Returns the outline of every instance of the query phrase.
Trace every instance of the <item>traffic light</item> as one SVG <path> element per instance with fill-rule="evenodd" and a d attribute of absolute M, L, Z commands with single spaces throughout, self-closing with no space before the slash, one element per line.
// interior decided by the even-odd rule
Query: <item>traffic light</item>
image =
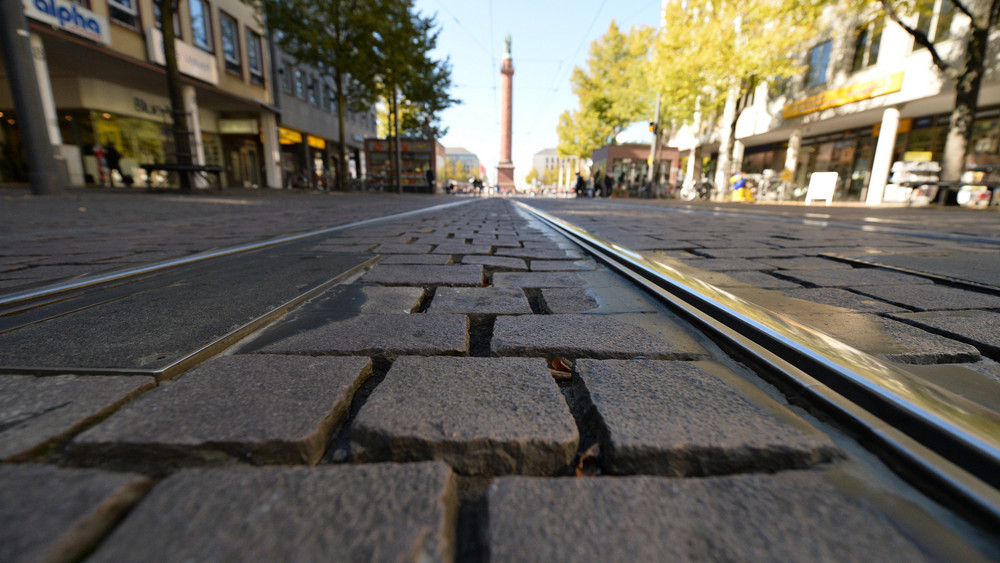
<path fill-rule="evenodd" d="M 649 123 L 649 132 L 654 132 L 655 134 L 656 126 L 655 122 L 651 121 Z"/>

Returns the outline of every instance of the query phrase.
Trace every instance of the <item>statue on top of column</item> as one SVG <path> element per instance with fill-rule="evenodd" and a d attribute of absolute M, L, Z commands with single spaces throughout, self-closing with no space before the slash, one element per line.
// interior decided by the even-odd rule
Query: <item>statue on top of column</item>
<path fill-rule="evenodd" d="M 511 37 L 509 33 L 505 37 L 505 45 L 504 58 L 512 58 L 511 47 Z"/>

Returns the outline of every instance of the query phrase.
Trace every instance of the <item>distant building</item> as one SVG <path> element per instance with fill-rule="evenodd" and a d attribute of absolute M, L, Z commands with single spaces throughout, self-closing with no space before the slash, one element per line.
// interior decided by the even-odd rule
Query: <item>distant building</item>
<path fill-rule="evenodd" d="M 478 156 L 464 148 L 460 147 L 446 147 L 445 152 L 446 160 L 449 161 L 449 166 L 454 166 L 454 163 L 461 162 L 470 173 L 470 175 L 481 174 L 481 162 Z"/>
<path fill-rule="evenodd" d="M 532 159 L 532 168 L 537 171 L 538 177 L 540 179 L 544 178 L 546 171 L 556 171 L 558 175 L 557 185 L 561 187 L 570 187 L 575 181 L 575 176 L 577 172 L 581 172 L 586 176 L 588 171 L 585 166 L 581 168 L 580 160 L 577 156 L 560 157 L 555 148 L 548 148 L 535 153 Z"/>

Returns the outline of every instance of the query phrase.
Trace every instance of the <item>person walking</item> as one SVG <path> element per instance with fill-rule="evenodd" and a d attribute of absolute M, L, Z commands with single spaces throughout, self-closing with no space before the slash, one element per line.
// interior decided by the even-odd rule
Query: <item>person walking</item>
<path fill-rule="evenodd" d="M 584 197 L 586 189 L 586 183 L 582 177 L 580 173 L 576 173 L 576 179 L 575 186 L 574 186 L 576 197 Z"/>

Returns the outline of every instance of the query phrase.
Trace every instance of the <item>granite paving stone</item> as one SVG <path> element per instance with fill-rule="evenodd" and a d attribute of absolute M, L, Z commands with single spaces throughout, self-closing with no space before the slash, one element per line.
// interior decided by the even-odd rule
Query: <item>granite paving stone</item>
<path fill-rule="evenodd" d="M 741 258 L 698 258 L 685 261 L 687 266 L 707 271 L 741 271 L 768 270 L 773 268 L 758 261 Z"/>
<path fill-rule="evenodd" d="M 908 286 L 867 286 L 857 287 L 855 291 L 917 311 L 953 310 L 972 309 L 1000 309 L 1000 295 L 981 293 L 938 284 L 921 284 Z"/>
<path fill-rule="evenodd" d="M 966 311 L 940 311 L 916 313 L 893 314 L 892 317 L 924 328 L 930 331 L 952 338 L 973 344 L 986 355 L 996 360 L 1000 359 L 1000 313 L 991 311 L 970 310 Z M 977 361 L 973 359 L 965 361 Z"/>
<path fill-rule="evenodd" d="M 623 288 L 589 287 L 587 288 L 546 288 L 541 290 L 542 301 L 544 312 L 548 314 L 566 314 L 579 313 L 602 314 L 637 313 L 656 313 L 662 311 L 651 299 L 636 291 Z"/>
<path fill-rule="evenodd" d="M 462 256 L 462 264 L 477 264 L 485 266 L 487 269 L 507 271 L 527 271 L 528 267 L 525 261 L 519 258 L 497 256 L 469 255 Z"/>
<path fill-rule="evenodd" d="M 448 467 L 439 463 L 347 466 L 185 469 L 158 484 L 87 561 L 97 562 L 150 561 L 451 561 L 455 550 L 455 524 L 457 509 L 456 480 Z"/>
<path fill-rule="evenodd" d="M 798 288 L 783 290 L 781 294 L 794 298 L 833 306 L 864 313 L 884 313 L 907 312 L 907 310 L 891 304 L 840 288 Z"/>
<path fill-rule="evenodd" d="M 585 261 L 555 260 L 550 261 L 544 260 L 534 260 L 531 264 L 531 271 L 539 272 L 558 271 L 582 271 L 593 270 L 596 268 L 591 264 Z"/>
<path fill-rule="evenodd" d="M 358 413 L 351 429 L 351 438 L 356 447 L 355 457 L 370 461 L 401 461 L 438 460 L 446 462 L 458 473 L 466 475 L 505 475 L 512 474 L 551 475 L 565 468 L 576 454 L 579 436 L 573 417 L 544 360 L 527 358 L 504 358 L 405 357 L 398 359 Z"/>
<path fill-rule="evenodd" d="M 436 265 L 385 265 L 377 264 L 360 278 L 360 282 L 376 283 L 384 285 L 408 285 L 431 286 L 435 285 L 456 286 L 483 286 L 483 267 L 479 265 L 465 264 L 440 266 Z"/>
<path fill-rule="evenodd" d="M 527 247 L 523 248 L 496 248 L 494 255 L 515 257 L 536 260 L 582 259 L 582 255 L 578 251 L 563 249 L 543 247 Z"/>
<path fill-rule="evenodd" d="M 24 461 L 40 453 L 53 444 L 68 438 L 91 423 L 109 414 L 134 397 L 155 387 L 155 378 L 143 376 L 81 376 L 67 375 L 40 377 L 13 375 L 0 375 L 0 458 L 4 461 Z"/>
<path fill-rule="evenodd" d="M 980 353 L 975 346 L 910 325 L 909 314 L 890 314 L 905 322 L 871 314 L 858 313 L 830 314 L 820 314 L 798 315 L 797 320 L 810 327 L 830 335 L 847 344 L 865 352 L 892 361 L 909 364 L 940 364 L 974 362 L 980 359 Z M 947 312 L 947 315 L 958 315 L 966 312 Z"/>
<path fill-rule="evenodd" d="M 602 451 L 607 469 L 613 474 L 651 474 L 671 476 L 699 476 L 808 467 L 835 458 L 837 450 L 830 440 L 818 432 L 806 433 L 780 421 L 759 407 L 749 402 L 722 381 L 691 363 L 644 360 L 620 361 L 584 360 L 575 362 L 575 370 L 589 394 L 603 437 Z"/>
<path fill-rule="evenodd" d="M 432 252 L 435 254 L 448 254 L 463 255 L 468 254 L 485 255 L 489 254 L 492 249 L 491 245 L 480 245 L 460 243 L 444 243 L 436 246 Z"/>
<path fill-rule="evenodd" d="M 932 284 L 930 280 L 917 276 L 874 268 L 855 268 L 848 270 L 785 270 L 776 272 L 779 276 L 811 286 L 818 287 L 847 287 L 897 285 Z"/>
<path fill-rule="evenodd" d="M 390 359 L 402 355 L 467 355 L 469 348 L 469 322 L 467 316 L 461 315 L 424 313 L 399 315 L 363 315 L 332 323 L 294 335 L 264 347 L 261 351 L 267 353 L 317 355 L 364 355 L 382 357 Z"/>
<path fill-rule="evenodd" d="M 227 458 L 259 464 L 276 463 L 317 463 L 325 450 L 330 434 L 346 415 L 355 392 L 371 374 L 371 359 L 359 357 L 332 358 L 257 355 L 219 356 L 175 380 L 137 399 L 111 417 L 76 437 L 67 448 L 73 457 L 98 462 L 118 459 L 125 463 L 149 464 L 166 463 L 181 465 L 218 462 Z"/>
<path fill-rule="evenodd" d="M 147 478 L 138 474 L 115 473 L 93 469 L 60 468 L 52 466 L 29 464 L 0 464 L 0 561 L 10 563 L 50 561 L 77 561 L 112 528 L 122 515 L 130 509 L 152 485 Z"/>
<path fill-rule="evenodd" d="M 581 287 L 587 285 L 583 278 L 575 272 L 500 272 L 493 275 L 493 284 L 497 287 L 520 288 Z"/>
<path fill-rule="evenodd" d="M 775 268 L 785 270 L 796 270 L 800 269 L 813 270 L 817 269 L 824 270 L 834 269 L 841 270 L 852 269 L 851 265 L 826 258 L 811 256 L 799 256 L 790 258 L 761 258 L 756 261 L 769 265 Z"/>
<path fill-rule="evenodd" d="M 379 259 L 379 264 L 388 265 L 398 265 L 402 264 L 413 265 L 449 265 L 453 262 L 451 256 L 435 254 L 396 254 L 392 255 L 386 255 Z"/>
<path fill-rule="evenodd" d="M 411 244 L 389 243 L 382 243 L 372 251 L 379 254 L 425 254 L 430 252 L 432 246 L 427 244 Z"/>
<path fill-rule="evenodd" d="M 790 472 L 691 479 L 647 477 L 557 478 L 506 477 L 493 482 L 488 492 L 488 530 L 486 539 L 491 561 L 501 562 L 529 560 L 558 562 L 601 561 L 659 562 L 664 561 L 819 561 L 837 563 L 844 561 L 926 561 L 931 559 L 890 518 L 831 484 L 821 472 Z"/>
<path fill-rule="evenodd" d="M 331 318 L 348 318 L 357 314 L 391 314 L 412 313 L 418 309 L 425 293 L 424 288 L 403 286 L 380 286 L 368 284 L 342 284 L 334 287 L 328 291 L 320 298 L 312 302 L 312 307 L 329 314 Z"/>
<path fill-rule="evenodd" d="M 681 327 L 668 320 L 658 319 L 641 319 L 650 315 L 617 316 L 607 315 L 567 314 L 563 315 L 537 315 L 497 318 L 491 342 L 491 355 L 496 356 L 532 356 L 536 357 L 627 359 L 641 356 L 654 359 L 700 359 L 707 353 Z"/>
<path fill-rule="evenodd" d="M 531 308 L 522 290 L 514 288 L 487 287 L 483 288 L 453 288 L 443 287 L 437 289 L 427 312 L 432 313 L 454 313 L 467 314 L 475 318 L 490 315 L 517 315 L 532 314 Z"/>

